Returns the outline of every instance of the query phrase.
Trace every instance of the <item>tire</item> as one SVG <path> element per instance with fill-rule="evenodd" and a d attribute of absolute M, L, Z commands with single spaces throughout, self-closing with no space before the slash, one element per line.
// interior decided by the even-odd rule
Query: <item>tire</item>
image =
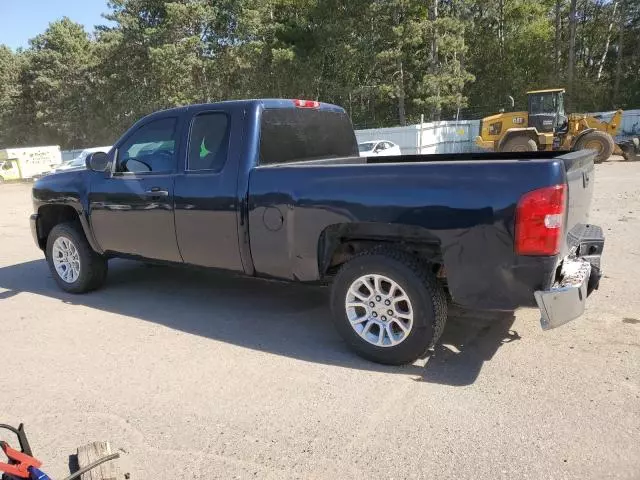
<path fill-rule="evenodd" d="M 445 292 L 429 269 L 416 258 L 404 252 L 384 247 L 380 247 L 360 254 L 345 263 L 334 279 L 331 295 L 331 305 L 335 327 L 348 345 L 359 355 L 374 362 L 391 365 L 400 365 L 413 362 L 435 344 L 442 333 L 447 319 L 447 302 Z M 379 301 L 371 287 L 379 279 Z M 384 304 L 386 300 L 403 297 L 398 293 L 403 293 L 409 301 L 399 300 Z M 352 293 L 359 285 L 361 289 L 357 292 L 365 301 L 359 300 Z M 385 312 L 395 312 L 389 318 L 385 318 Z M 400 290 L 395 289 L 390 282 L 394 282 Z M 369 283 L 368 287 L 364 285 L 364 281 Z M 376 304 L 373 309 L 370 302 Z M 349 306 L 347 301 L 353 301 Z"/>
<path fill-rule="evenodd" d="M 46 252 L 46 258 L 53 277 L 60 288 L 68 293 L 84 293 L 98 288 L 104 283 L 108 268 L 107 259 L 93 251 L 79 225 L 75 223 L 62 223 L 53 227 L 47 239 Z M 54 257 L 61 258 L 60 255 L 64 255 L 71 261 L 66 262 L 66 269 L 62 264 L 61 271 L 68 272 L 70 263 L 78 266 L 77 273 L 73 271 L 65 279 L 56 266 L 56 261 Z"/>
<path fill-rule="evenodd" d="M 598 153 L 594 161 L 597 165 L 609 159 L 613 152 L 615 147 L 613 139 L 610 135 L 605 132 L 597 131 L 593 131 L 580 138 L 576 143 L 574 150 L 593 149 L 597 151 Z"/>
<path fill-rule="evenodd" d="M 538 151 L 538 146 L 536 141 L 526 136 L 516 136 L 506 141 L 501 150 L 501 151 L 506 152 L 521 152 Z"/>

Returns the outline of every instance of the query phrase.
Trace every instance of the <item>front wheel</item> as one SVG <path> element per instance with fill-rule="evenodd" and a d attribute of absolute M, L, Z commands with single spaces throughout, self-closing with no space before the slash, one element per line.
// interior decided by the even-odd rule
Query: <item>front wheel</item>
<path fill-rule="evenodd" d="M 412 362 L 424 354 L 438 339 L 443 331 L 447 316 L 447 303 L 445 293 L 433 274 L 416 258 L 402 251 L 379 248 L 358 255 L 345 264 L 334 279 L 331 302 L 334 323 L 338 331 L 349 346 L 364 358 L 383 364 L 399 365 Z"/>
<path fill-rule="evenodd" d="M 579 139 L 575 146 L 575 150 L 591 149 L 596 151 L 596 156 L 594 162 L 595 163 L 599 164 L 609 159 L 613 152 L 615 147 L 613 139 L 608 133 L 600 131 L 592 131 Z"/>
<path fill-rule="evenodd" d="M 55 226 L 51 231 L 47 239 L 46 258 L 51 272 L 57 284 L 64 290 L 71 293 L 84 293 L 100 287 L 104 282 L 107 272 L 107 259 L 92 250 L 82 231 L 76 223 L 64 223 Z"/>
<path fill-rule="evenodd" d="M 501 151 L 506 152 L 524 152 L 537 151 L 538 147 L 537 143 L 529 137 L 525 136 L 516 136 L 506 141 Z"/>

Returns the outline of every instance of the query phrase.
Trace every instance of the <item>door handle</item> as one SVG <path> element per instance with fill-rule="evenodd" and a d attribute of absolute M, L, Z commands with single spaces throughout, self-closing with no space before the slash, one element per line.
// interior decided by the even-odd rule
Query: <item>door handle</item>
<path fill-rule="evenodd" d="M 154 187 L 149 190 L 145 191 L 145 195 L 147 196 L 158 197 L 166 197 L 170 194 L 167 190 L 163 190 L 159 187 Z"/>

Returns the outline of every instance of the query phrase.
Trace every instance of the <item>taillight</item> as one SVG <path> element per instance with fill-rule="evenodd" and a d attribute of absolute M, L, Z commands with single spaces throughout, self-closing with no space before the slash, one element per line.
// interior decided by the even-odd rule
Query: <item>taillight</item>
<path fill-rule="evenodd" d="M 294 99 L 293 101 L 295 106 L 299 108 L 319 108 L 320 104 L 320 102 L 318 101 L 308 100 Z"/>
<path fill-rule="evenodd" d="M 565 215 L 567 186 L 563 184 L 544 188 L 529 192 L 522 196 L 518 203 L 516 211 L 515 240 L 515 252 L 520 255 L 556 255 L 560 251 Z"/>

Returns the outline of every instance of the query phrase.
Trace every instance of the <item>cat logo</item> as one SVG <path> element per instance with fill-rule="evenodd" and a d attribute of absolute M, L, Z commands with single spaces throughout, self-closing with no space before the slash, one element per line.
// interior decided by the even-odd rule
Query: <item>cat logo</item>
<path fill-rule="evenodd" d="M 514 117 L 512 121 L 514 125 L 515 124 L 519 124 L 517 125 L 524 124 L 525 120 L 524 117 Z"/>

